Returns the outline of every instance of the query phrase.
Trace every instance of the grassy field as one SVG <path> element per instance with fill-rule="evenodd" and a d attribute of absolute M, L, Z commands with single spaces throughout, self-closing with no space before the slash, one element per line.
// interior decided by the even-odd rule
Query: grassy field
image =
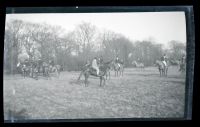
<path fill-rule="evenodd" d="M 124 75 L 123 77 L 114 77 L 114 72 L 111 73 L 111 79 L 106 81 L 106 85 L 102 87 L 99 86 L 99 80 L 95 77 L 90 77 L 88 87 L 84 87 L 83 76 L 80 82 L 76 82 L 80 72 L 61 72 L 60 78 L 53 77 L 49 80 L 39 76 L 39 80 L 35 80 L 30 78 L 24 78 L 20 75 L 4 75 L 4 114 L 5 120 L 10 118 L 11 112 L 16 119 L 55 119 L 100 118 L 156 118 L 177 117 L 175 118 L 183 117 L 184 113 L 185 85 L 185 76 L 179 72 L 177 67 L 170 67 L 168 73 L 168 77 L 160 77 L 156 67 L 149 67 L 142 70 L 135 68 L 125 68 Z"/>

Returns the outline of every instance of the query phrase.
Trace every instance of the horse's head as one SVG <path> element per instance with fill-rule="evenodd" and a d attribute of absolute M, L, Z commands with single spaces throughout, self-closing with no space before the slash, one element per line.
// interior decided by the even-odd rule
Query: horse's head
<path fill-rule="evenodd" d="M 155 66 L 158 66 L 162 63 L 158 60 L 156 60 L 154 63 Z"/>

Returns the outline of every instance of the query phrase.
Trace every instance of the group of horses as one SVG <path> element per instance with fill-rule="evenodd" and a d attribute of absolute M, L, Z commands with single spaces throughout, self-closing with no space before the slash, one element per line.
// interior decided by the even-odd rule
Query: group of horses
<path fill-rule="evenodd" d="M 83 68 L 81 71 L 81 73 L 78 78 L 79 81 L 82 75 L 84 75 L 85 79 L 85 86 L 89 85 L 88 84 L 88 80 L 89 76 L 92 76 L 99 77 L 100 81 L 100 86 L 102 86 L 102 81 L 105 86 L 105 80 L 110 79 L 111 71 L 112 70 L 114 70 L 115 74 L 115 76 L 123 76 L 124 68 L 124 64 L 123 62 L 117 63 L 113 60 L 99 64 L 99 66 L 100 72 L 98 76 L 97 73 L 95 69 L 93 69 L 91 65 Z M 160 76 L 167 77 L 168 73 L 168 69 L 171 64 L 170 65 L 170 61 L 166 61 L 165 60 L 166 64 L 163 63 L 163 61 L 157 60 L 155 62 L 155 66 L 157 66 L 160 74 Z M 179 71 L 184 72 L 185 72 L 186 68 L 186 63 L 180 63 L 179 65 L 178 63 L 179 69 Z M 133 61 L 132 64 L 134 64 L 136 68 L 139 68 L 144 69 L 144 65 L 143 63 L 139 63 L 135 61 Z"/>
<path fill-rule="evenodd" d="M 124 63 L 123 61 L 117 62 L 114 61 L 116 60 L 111 60 L 107 62 L 103 62 L 99 63 L 99 69 L 100 71 L 98 76 L 97 73 L 95 69 L 91 66 L 91 64 L 88 66 L 84 66 L 81 71 L 80 76 L 79 74 L 78 80 L 80 80 L 81 76 L 84 75 L 85 81 L 85 86 L 88 86 L 88 79 L 90 76 L 94 76 L 99 78 L 100 80 L 100 86 L 102 86 L 102 82 L 105 86 L 105 80 L 110 79 L 111 75 L 111 71 L 114 71 L 115 73 L 115 77 L 122 76 L 123 76 L 124 70 Z M 28 76 L 37 79 L 40 74 L 45 77 L 50 78 L 50 74 L 53 73 L 55 73 L 57 77 L 59 77 L 62 67 L 59 65 L 53 65 L 49 63 L 45 62 L 39 64 L 38 62 L 28 62 L 28 64 L 26 63 L 19 63 L 17 66 L 21 73 L 24 78 Z M 162 76 L 167 76 L 168 68 L 170 64 L 170 62 L 168 61 L 166 61 L 166 65 L 161 61 L 156 59 L 155 64 L 158 68 L 161 77 Z M 133 64 L 138 68 L 144 69 L 144 65 L 143 63 L 139 63 L 135 61 L 133 61 L 132 64 Z M 185 64 L 183 63 L 178 65 L 180 65 L 180 67 L 179 71 L 181 71 L 181 72 L 185 71 Z"/>
<path fill-rule="evenodd" d="M 168 60 L 164 62 L 166 62 L 166 66 L 162 61 L 158 60 L 156 60 L 155 65 L 158 66 L 158 71 L 159 69 L 160 76 L 167 76 L 169 66 L 172 65 L 174 64 L 170 61 Z M 186 62 L 180 62 L 175 65 L 178 65 L 179 69 L 178 71 L 180 71 L 182 73 L 186 71 Z"/>
<path fill-rule="evenodd" d="M 39 75 L 41 75 L 47 78 L 47 79 L 51 78 L 50 75 L 52 73 L 54 73 L 58 78 L 60 74 L 60 72 L 62 69 L 60 65 L 52 65 L 46 62 L 43 62 L 39 64 L 38 62 L 27 62 L 25 63 L 18 63 L 17 68 L 20 73 L 21 73 L 24 78 L 27 77 L 31 77 L 37 80 Z"/>
<path fill-rule="evenodd" d="M 92 76 L 99 77 L 100 81 L 100 86 L 102 86 L 102 81 L 105 86 L 105 80 L 110 79 L 111 75 L 111 70 L 114 70 L 115 72 L 115 76 L 123 76 L 124 67 L 124 63 L 122 61 L 117 63 L 113 60 L 110 61 L 106 62 L 103 62 L 99 64 L 99 69 L 100 71 L 98 76 L 97 73 L 95 69 L 93 69 L 91 65 L 87 66 L 82 69 L 80 74 L 78 78 L 79 81 L 82 75 L 84 75 L 85 81 L 85 86 L 88 86 L 88 80 L 89 76 Z"/>

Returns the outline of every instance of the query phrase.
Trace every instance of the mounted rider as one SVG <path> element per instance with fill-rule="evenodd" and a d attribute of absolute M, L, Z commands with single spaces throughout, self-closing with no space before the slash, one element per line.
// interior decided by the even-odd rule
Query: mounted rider
<path fill-rule="evenodd" d="M 116 64 L 120 67 L 122 63 L 122 60 L 121 62 L 118 56 L 116 56 L 115 61 Z"/>
<path fill-rule="evenodd" d="M 99 75 L 99 70 L 100 72 L 97 61 L 97 57 L 95 57 L 92 61 L 92 68 L 96 70 L 97 71 L 97 75 Z"/>
<path fill-rule="evenodd" d="M 166 60 L 167 60 L 166 54 L 164 54 L 161 58 L 161 60 L 165 67 L 167 66 Z"/>

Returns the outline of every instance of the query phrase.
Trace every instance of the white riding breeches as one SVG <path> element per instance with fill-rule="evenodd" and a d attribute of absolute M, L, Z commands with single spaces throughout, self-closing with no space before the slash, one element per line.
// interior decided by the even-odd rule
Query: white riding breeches
<path fill-rule="evenodd" d="M 116 64 L 120 67 L 122 66 L 118 63 Z"/>
<path fill-rule="evenodd" d="M 93 68 L 97 71 L 97 75 L 99 75 L 99 68 L 97 66 L 93 66 Z"/>
<path fill-rule="evenodd" d="M 167 65 L 166 61 L 162 61 L 165 66 L 167 66 Z"/>

